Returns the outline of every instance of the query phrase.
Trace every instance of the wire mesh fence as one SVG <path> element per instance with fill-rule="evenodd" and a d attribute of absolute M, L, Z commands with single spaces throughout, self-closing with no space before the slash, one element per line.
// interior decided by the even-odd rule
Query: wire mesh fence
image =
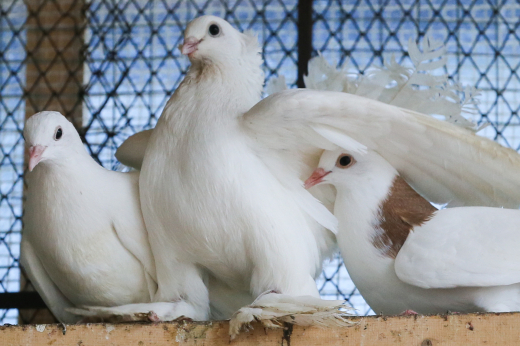
<path fill-rule="evenodd" d="M 345 65 L 353 72 L 363 72 L 371 66 L 380 65 L 393 55 L 403 64 L 408 62 L 407 45 L 409 38 L 417 40 L 427 34 L 444 41 L 448 50 L 447 71 L 452 78 L 483 90 L 476 120 L 492 123 L 481 133 L 515 150 L 520 148 L 519 126 L 520 93 L 520 1 L 505 1 L 390 0 L 326 1 L 296 1 L 217 0 L 195 1 L 138 0 L 126 1 L 93 0 L 88 2 L 48 0 L 4 0 L 0 5 L 0 292 L 16 292 L 25 286 L 18 263 L 22 223 L 24 158 L 23 125 L 25 116 L 44 109 L 60 110 L 75 122 L 91 155 L 107 168 L 118 168 L 114 157 L 115 149 L 131 134 L 154 126 L 166 102 L 180 82 L 189 62 L 177 49 L 182 40 L 182 32 L 189 21 L 202 14 L 212 14 L 223 17 L 242 30 L 250 29 L 256 32 L 263 47 L 264 67 L 267 80 L 275 75 L 284 75 L 289 84 L 296 86 L 299 74 L 298 64 L 302 49 L 302 28 L 312 27 L 312 54 L 320 51 L 329 61 Z M 327 262 L 317 285 L 325 298 L 345 298 L 363 314 L 372 313 L 356 290 L 339 258 Z M 18 323 L 18 309 L 0 310 L 0 322 Z M 309 20 L 302 18 L 302 9 L 310 8 Z M 31 322 L 30 315 L 22 321 Z"/>

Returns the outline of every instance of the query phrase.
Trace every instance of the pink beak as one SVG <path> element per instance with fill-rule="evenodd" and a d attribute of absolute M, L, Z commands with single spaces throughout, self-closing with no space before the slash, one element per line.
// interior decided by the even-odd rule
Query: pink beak
<path fill-rule="evenodd" d="M 34 168 L 42 159 L 42 155 L 46 148 L 47 147 L 45 147 L 41 145 L 34 145 L 36 146 L 31 146 L 29 149 L 29 155 L 30 155 L 28 167 L 31 172 Z"/>
<path fill-rule="evenodd" d="M 322 182 L 324 177 L 331 173 L 331 171 L 326 172 L 323 168 L 317 168 L 307 180 L 305 181 L 304 186 L 307 189 Z"/>
<path fill-rule="evenodd" d="M 198 40 L 194 37 L 190 37 L 186 39 L 185 40 L 181 47 L 181 53 L 184 55 L 188 55 L 188 56 L 198 50 L 197 49 L 198 45 L 202 40 Z"/>

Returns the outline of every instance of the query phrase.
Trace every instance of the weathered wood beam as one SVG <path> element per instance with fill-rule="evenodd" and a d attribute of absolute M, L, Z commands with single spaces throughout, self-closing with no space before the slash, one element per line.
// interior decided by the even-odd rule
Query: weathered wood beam
<path fill-rule="evenodd" d="M 331 346 L 340 345 L 414 345 L 418 346 L 449 345 L 471 346 L 484 345 L 520 345 L 520 313 L 504 313 L 502 314 L 473 314 L 438 316 L 357 317 L 352 319 L 358 323 L 351 327 L 322 329 L 317 327 L 295 327 L 290 330 L 265 330 L 258 324 L 253 325 L 254 329 L 241 334 L 231 342 L 228 335 L 229 322 L 197 323 L 123 324 L 88 324 L 67 326 L 67 332 L 63 336 L 63 327 L 59 325 L 32 325 L 0 327 L 0 345 L 7 345 L 57 346 L 82 345 L 119 345 L 123 346 L 134 345 L 144 346 L 149 345 L 233 345 L 309 345 Z"/>

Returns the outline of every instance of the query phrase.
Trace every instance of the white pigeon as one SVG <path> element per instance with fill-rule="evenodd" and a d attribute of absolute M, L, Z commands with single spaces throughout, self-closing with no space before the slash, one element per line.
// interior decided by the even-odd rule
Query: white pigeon
<path fill-rule="evenodd" d="M 190 56 L 192 65 L 185 79 L 167 105 L 150 138 L 141 172 L 141 203 L 147 226 L 155 229 L 149 233 L 158 269 L 159 290 L 155 301 L 172 301 L 182 297 L 197 308 L 208 305 L 207 291 L 199 271 L 207 271 L 233 288 L 249 292 L 254 296 L 270 290 L 292 295 L 308 295 L 319 297 L 314 279 L 320 272 L 323 255 L 332 251 L 334 236 L 312 220 L 302 209 L 313 204 L 331 229 L 335 226 L 335 220 L 324 207 L 302 188 L 299 180 L 294 181 L 297 192 L 288 194 L 282 183 L 272 175 L 259 157 L 238 117 L 253 106 L 260 99 L 263 81 L 260 51 L 256 38 L 240 33 L 223 20 L 213 16 L 203 16 L 192 22 L 186 30 L 182 52 Z M 172 280 L 172 267 L 181 272 L 191 283 Z M 206 95 L 211 102 L 200 102 L 198 95 Z M 218 180 L 214 179 L 223 168 L 223 173 Z M 180 254 L 174 258 L 171 254 L 172 250 Z M 280 203 L 285 205 L 283 211 L 278 208 Z M 250 183 L 243 187 L 243 179 Z"/>
<path fill-rule="evenodd" d="M 184 301 L 196 310 L 207 309 L 209 303 L 207 290 L 201 275 L 207 271 L 234 289 L 249 291 L 254 297 L 268 290 L 295 296 L 319 296 L 313 279 L 320 273 L 322 259 L 333 251 L 334 235 L 325 229 L 335 230 L 336 220 L 322 204 L 304 189 L 301 179 L 309 175 L 316 166 L 323 149 L 335 148 L 334 144 L 351 147 L 352 141 L 349 136 L 380 153 L 402 172 L 403 176 L 430 200 L 439 203 L 520 206 L 520 155 L 469 131 L 424 115 L 346 93 L 304 90 L 290 90 L 276 93 L 254 105 L 260 97 L 263 77 L 257 40 L 235 30 L 223 19 L 205 15 L 190 23 L 186 30 L 182 52 L 188 55 L 192 64 L 184 80 L 167 104 L 149 140 L 140 177 L 141 204 L 157 266 L 158 292 L 155 301 Z M 324 201 L 333 199 L 332 188 L 313 192 Z M 184 280 L 175 280 L 175 272 L 182 273 Z"/>
<path fill-rule="evenodd" d="M 139 204 L 138 172 L 124 173 L 107 170 L 94 161 L 87 153 L 76 130 L 70 122 L 58 112 L 40 112 L 27 120 L 24 130 L 24 136 L 30 151 L 27 198 L 25 206 L 23 235 L 21 245 L 21 262 L 31 281 L 50 309 L 61 322 L 69 323 L 77 321 L 85 316 L 96 319 L 109 320 L 113 317 L 124 321 L 141 320 L 171 320 L 185 314 L 194 314 L 201 319 L 207 316 L 203 313 L 182 310 L 191 308 L 183 304 L 151 301 L 157 290 L 155 266 Z M 230 318 L 235 311 L 253 300 L 251 296 L 231 289 L 225 284 L 209 276 L 205 278 L 210 291 L 212 318 Z"/>
<path fill-rule="evenodd" d="M 86 305 L 112 306 L 125 304 L 150 302 L 157 290 L 155 266 L 139 204 L 138 173 L 120 173 L 107 170 L 94 161 L 87 153 L 74 126 L 58 112 L 41 112 L 30 117 L 25 124 L 24 135 L 30 154 L 24 220 L 23 236 L 21 243 L 21 263 L 36 289 L 52 312 L 61 322 L 70 323 L 78 321 L 81 317 L 69 313 L 66 309 Z"/>
<path fill-rule="evenodd" d="M 337 190 L 334 213 L 340 222 L 337 237 L 345 265 L 355 285 L 373 310 L 385 314 L 396 314 L 410 309 L 423 314 L 444 313 L 448 310 L 460 312 L 504 312 L 520 310 L 520 256 L 516 245 L 520 243 L 520 210 L 485 207 L 461 207 L 438 210 L 411 188 L 388 162 L 374 151 L 365 152 L 359 144 L 354 150 L 340 149 L 323 153 L 318 167 L 305 183 L 307 188 L 320 184 L 332 184 Z"/>

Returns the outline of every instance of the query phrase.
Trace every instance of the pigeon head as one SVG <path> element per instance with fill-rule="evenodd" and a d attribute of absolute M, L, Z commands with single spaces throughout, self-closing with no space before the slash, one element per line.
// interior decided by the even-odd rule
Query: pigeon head
<path fill-rule="evenodd" d="M 344 187 L 348 188 L 363 185 L 370 184 L 375 179 L 384 175 L 389 175 L 393 176 L 398 173 L 387 161 L 374 151 L 369 150 L 366 152 L 352 152 L 341 149 L 331 151 L 325 150 L 322 155 L 317 169 L 312 174 L 305 182 L 305 188 L 309 188 L 315 185 L 324 184 L 332 184 L 338 187 Z"/>
<path fill-rule="evenodd" d="M 185 31 L 184 42 L 180 47 L 182 54 L 187 55 L 193 64 L 201 63 L 204 64 L 236 64 L 243 56 L 254 55 L 258 67 L 261 63 L 260 50 L 257 39 L 251 34 L 247 33 L 243 34 L 234 28 L 226 21 L 218 17 L 209 15 L 205 15 L 198 18 L 189 23 Z"/>
<path fill-rule="evenodd" d="M 78 133 L 70 121 L 58 112 L 50 111 L 43 111 L 32 116 L 26 121 L 24 129 L 24 136 L 26 144 L 29 148 L 29 170 L 32 171 L 37 164 L 43 161 L 50 161 L 63 159 L 64 153 L 78 147 L 82 148 L 82 143 Z"/>

